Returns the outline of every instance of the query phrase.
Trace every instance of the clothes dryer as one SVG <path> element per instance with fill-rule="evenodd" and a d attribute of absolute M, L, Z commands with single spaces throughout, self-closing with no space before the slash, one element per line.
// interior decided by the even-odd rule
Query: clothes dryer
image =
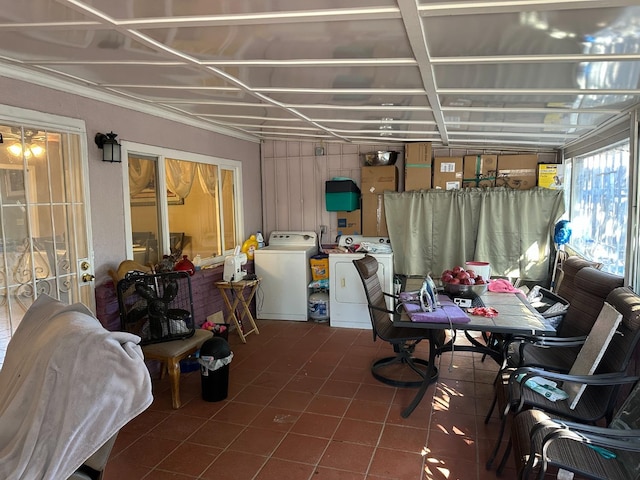
<path fill-rule="evenodd" d="M 393 255 L 388 237 L 367 237 L 358 235 L 340 236 L 337 244 L 346 252 L 329 254 L 329 294 L 330 324 L 333 327 L 371 329 L 372 327 L 365 292 L 359 275 L 353 263 L 354 259 L 362 258 L 365 254 L 364 252 L 355 252 L 354 250 L 364 243 L 387 246 L 383 250 L 389 253 L 368 253 L 378 259 L 378 275 L 383 291 L 389 293 L 394 293 Z M 387 305 L 391 310 L 394 306 L 391 299 L 387 299 Z"/>

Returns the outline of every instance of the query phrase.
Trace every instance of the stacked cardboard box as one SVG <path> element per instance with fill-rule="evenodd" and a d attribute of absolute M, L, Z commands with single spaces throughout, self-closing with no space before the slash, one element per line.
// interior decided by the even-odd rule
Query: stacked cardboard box
<path fill-rule="evenodd" d="M 459 189 L 462 187 L 463 173 L 463 157 L 435 157 L 433 163 L 433 188 L 449 190 L 454 189 Z"/>
<path fill-rule="evenodd" d="M 404 191 L 424 189 L 430 189 L 432 185 L 432 146 L 430 142 L 419 142 L 417 143 L 410 143 L 405 146 L 405 178 Z"/>
<path fill-rule="evenodd" d="M 530 189 L 536 186 L 538 162 L 538 156 L 535 154 L 527 155 L 500 155 L 498 158 L 498 172 L 496 180 L 496 186 L 522 190 Z"/>
<path fill-rule="evenodd" d="M 388 236 L 384 206 L 384 191 L 388 190 L 393 191 L 397 191 L 398 179 L 396 165 L 388 165 L 386 166 L 368 166 L 362 167 L 361 172 L 362 210 L 362 234 L 365 236 Z"/>
<path fill-rule="evenodd" d="M 337 212 L 337 235 L 362 235 L 361 209 L 350 211 L 341 211 Z"/>
<path fill-rule="evenodd" d="M 463 177 L 463 187 L 494 187 L 497 170 L 497 155 L 469 155 L 464 156 Z"/>

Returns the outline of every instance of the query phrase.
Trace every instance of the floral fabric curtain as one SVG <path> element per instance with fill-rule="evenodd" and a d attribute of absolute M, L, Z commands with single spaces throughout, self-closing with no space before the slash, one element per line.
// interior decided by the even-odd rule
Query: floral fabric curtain
<path fill-rule="evenodd" d="M 387 226 L 394 255 L 394 271 L 399 274 L 422 276 L 428 274 L 438 277 L 446 269 L 472 260 L 490 262 L 492 274 L 542 282 L 548 279 L 555 223 L 561 218 L 564 212 L 563 191 L 538 188 L 528 190 L 467 188 L 459 190 L 426 190 L 406 192 L 385 192 L 384 197 Z"/>

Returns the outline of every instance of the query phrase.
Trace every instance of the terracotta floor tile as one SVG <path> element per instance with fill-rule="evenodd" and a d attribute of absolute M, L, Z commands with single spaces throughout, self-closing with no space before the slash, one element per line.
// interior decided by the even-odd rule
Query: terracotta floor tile
<path fill-rule="evenodd" d="M 368 467 L 374 450 L 372 446 L 333 441 L 328 446 L 320 461 L 319 465 L 332 468 L 360 473 L 366 473 Z"/>
<path fill-rule="evenodd" d="M 367 445 L 376 446 L 378 443 L 383 426 L 383 423 L 364 421 L 347 418 L 343 418 L 334 435 L 333 440 Z"/>
<path fill-rule="evenodd" d="M 214 415 L 213 419 L 219 421 L 244 425 L 247 425 L 252 422 L 255 417 L 261 412 L 264 407 L 257 405 L 248 404 L 236 402 L 229 402 L 220 410 Z"/>
<path fill-rule="evenodd" d="M 331 438 L 336 430 L 341 420 L 340 417 L 335 416 L 323 415 L 310 412 L 303 412 L 291 429 L 291 432 L 301 434 L 315 436 L 319 438 Z"/>
<path fill-rule="evenodd" d="M 428 458 L 440 461 L 444 459 L 476 458 L 476 443 L 475 439 L 459 435 L 454 435 L 432 430 L 429 434 L 427 441 L 427 454 Z"/>
<path fill-rule="evenodd" d="M 228 449 L 238 451 L 259 455 L 268 456 L 275 450 L 284 437 L 284 433 L 268 429 L 260 428 L 249 426 L 229 445 Z"/>
<path fill-rule="evenodd" d="M 350 399 L 341 398 L 323 395 L 316 395 L 311 401 L 307 407 L 306 411 L 309 412 L 327 415 L 340 416 L 344 415 L 350 403 Z"/>
<path fill-rule="evenodd" d="M 212 480 L 250 480 L 254 478 L 257 473 L 268 459 L 267 457 L 251 454 L 244 452 L 228 450 L 220 454 L 212 464 L 201 476 L 203 479 Z"/>
<path fill-rule="evenodd" d="M 423 466 L 423 456 L 419 453 L 414 453 L 399 451 L 394 449 L 378 448 L 375 452 L 369 472 L 374 475 L 391 478 L 398 480 L 414 480 Z"/>
<path fill-rule="evenodd" d="M 308 392 L 302 392 L 290 390 L 282 390 L 276 394 L 269 404 L 270 407 L 279 408 L 303 412 L 304 411 L 313 398 L 313 394 Z"/>
<path fill-rule="evenodd" d="M 131 445 L 125 449 L 116 457 L 118 462 L 122 462 L 139 465 L 147 467 L 154 467 L 165 458 L 180 445 L 181 441 L 149 436 L 146 435 L 141 437 Z"/>
<path fill-rule="evenodd" d="M 353 398 L 360 386 L 360 383 L 349 381 L 336 380 L 332 378 L 325 382 L 321 389 L 320 389 L 319 393 L 324 395 L 348 398 Z"/>
<path fill-rule="evenodd" d="M 353 472 L 341 470 L 319 466 L 315 470 L 314 475 L 312 480 L 369 480 L 371 477 L 362 473 Z"/>
<path fill-rule="evenodd" d="M 323 454 L 330 440 L 304 435 L 289 432 L 285 437 L 274 452 L 272 456 L 278 458 L 291 461 L 315 465 Z"/>
<path fill-rule="evenodd" d="M 390 407 L 388 404 L 359 399 L 354 399 L 350 404 L 348 409 L 344 415 L 346 417 L 354 419 L 376 422 L 383 422 L 386 420 Z"/>
<path fill-rule="evenodd" d="M 206 470 L 222 451 L 223 449 L 190 443 L 184 443 L 161 461 L 157 468 L 161 470 L 165 470 L 176 473 L 180 473 L 197 477 Z"/>
<path fill-rule="evenodd" d="M 314 466 L 310 465 L 293 462 L 276 458 L 270 458 L 255 478 L 255 480 L 304 480 L 313 478 Z"/>
<path fill-rule="evenodd" d="M 498 433 L 499 424 L 496 413 L 486 426 L 483 422 L 493 393 L 492 381 L 498 368 L 490 358 L 481 363 L 481 356 L 459 351 L 454 352 L 452 368 L 449 372 L 449 352 L 437 360 L 440 376 L 437 383 L 429 385 L 424 398 L 407 419 L 401 414 L 417 393 L 416 388 L 396 388 L 380 383 L 370 373 L 372 361 L 394 354 L 386 342 L 372 342 L 370 331 L 336 328 L 309 322 L 259 321 L 260 335 L 250 336 L 244 345 L 234 334 L 229 338 L 235 356 L 230 368 L 228 398 L 217 402 L 202 401 L 199 371 L 182 374 L 183 408 L 173 410 L 168 378 L 153 381 L 154 398 L 153 405 L 122 429 L 110 458 L 104 480 L 404 480 L 487 480 L 495 477 L 495 470 L 486 471 L 485 464 Z M 501 480 L 510 480 L 517 477 L 510 458 Z M 428 342 L 420 342 L 415 355 L 427 358 Z"/>
<path fill-rule="evenodd" d="M 324 378 L 311 377 L 303 375 L 294 375 L 291 379 L 284 387 L 285 390 L 300 391 L 307 392 L 314 394 L 318 392 L 326 381 Z"/>
<path fill-rule="evenodd" d="M 267 406 L 260 412 L 252 422 L 251 426 L 275 430 L 283 432 L 290 430 L 292 426 L 296 423 L 302 412 Z"/>
<path fill-rule="evenodd" d="M 421 453 L 424 449 L 426 445 L 428 430 L 411 427 L 390 424 L 386 424 L 383 429 L 381 437 L 378 445 L 383 448 L 395 449 L 400 450 L 417 453 Z"/>
<path fill-rule="evenodd" d="M 226 448 L 229 444 L 235 440 L 246 427 L 246 426 L 213 420 L 209 420 L 205 422 L 196 430 L 192 434 L 188 439 L 189 442 L 204 445 L 221 448 Z"/>

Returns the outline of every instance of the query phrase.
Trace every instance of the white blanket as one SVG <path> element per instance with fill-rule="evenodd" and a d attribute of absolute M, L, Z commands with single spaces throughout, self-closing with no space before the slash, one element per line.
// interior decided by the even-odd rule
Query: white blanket
<path fill-rule="evenodd" d="M 145 365 L 137 336 L 122 332 L 110 332 L 103 328 L 87 308 L 80 304 L 69 306 L 42 294 L 27 311 L 8 346 L 6 358 L 0 374 L 0 480 L 65 480 L 89 457 L 124 425 L 148 407 L 152 400 L 150 376 Z"/>

